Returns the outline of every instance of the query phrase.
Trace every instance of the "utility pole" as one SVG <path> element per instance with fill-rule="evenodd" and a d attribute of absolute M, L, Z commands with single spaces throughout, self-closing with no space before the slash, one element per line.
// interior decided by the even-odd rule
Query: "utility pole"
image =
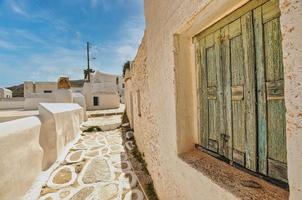
<path fill-rule="evenodd" d="M 88 46 L 90 45 L 88 41 L 87 44 L 87 64 L 88 78 L 88 82 L 90 82 L 90 64 L 89 51 L 90 47 Z"/>
<path fill-rule="evenodd" d="M 84 70 L 84 78 L 85 80 L 88 75 L 88 81 L 86 82 L 90 82 L 91 81 L 90 78 L 90 73 L 92 73 L 95 71 L 91 69 L 90 68 L 90 51 L 89 53 L 90 49 L 90 44 L 91 43 L 87 42 L 86 52 L 87 56 L 87 68 L 88 69 Z M 95 59 L 94 57 L 93 59 Z"/>

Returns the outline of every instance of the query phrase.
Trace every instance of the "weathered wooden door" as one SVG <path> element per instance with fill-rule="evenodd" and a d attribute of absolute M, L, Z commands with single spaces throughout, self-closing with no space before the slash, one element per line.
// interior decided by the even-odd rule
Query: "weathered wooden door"
<path fill-rule="evenodd" d="M 274 0 L 268 1 L 259 1 L 254 0 L 217 23 L 195 37 L 196 59 L 199 71 L 200 127 L 201 131 L 200 144 L 205 148 L 217 153 L 242 166 L 280 180 L 286 181 L 286 161 L 285 112 L 283 92 L 284 88 L 281 37 L 280 29 L 278 1 Z"/>
<path fill-rule="evenodd" d="M 255 42 L 257 70 L 257 86 L 258 108 L 258 132 L 259 169 L 260 173 L 270 176 L 283 181 L 287 181 L 287 161 L 286 142 L 285 115 L 284 92 L 284 69 L 283 65 L 280 23 L 280 12 L 278 2 L 278 0 L 268 2 L 254 10 L 254 22 Z"/>

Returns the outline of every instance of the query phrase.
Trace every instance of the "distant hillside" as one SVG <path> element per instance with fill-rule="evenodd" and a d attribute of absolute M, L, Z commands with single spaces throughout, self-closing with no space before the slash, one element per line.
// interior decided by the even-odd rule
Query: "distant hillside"
<path fill-rule="evenodd" d="M 24 97 L 24 84 L 21 84 L 19 85 L 6 88 L 12 91 L 12 96 L 15 97 Z"/>
<path fill-rule="evenodd" d="M 85 81 L 82 79 L 78 80 L 70 80 L 71 86 L 74 87 L 83 87 Z"/>
<path fill-rule="evenodd" d="M 10 90 L 11 90 L 13 94 L 13 97 L 24 97 L 24 84 L 20 84 L 20 85 L 9 87 L 6 88 Z M 74 87 L 83 87 L 85 81 L 82 79 L 78 80 L 70 80 L 71 86 Z"/>

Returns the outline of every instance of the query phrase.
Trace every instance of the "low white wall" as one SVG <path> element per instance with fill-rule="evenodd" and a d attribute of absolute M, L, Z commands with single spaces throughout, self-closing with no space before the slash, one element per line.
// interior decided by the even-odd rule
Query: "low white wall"
<path fill-rule="evenodd" d="M 13 109 L 19 109 L 24 108 L 24 101 L 0 101 L 0 110 Z"/>
<path fill-rule="evenodd" d="M 19 119 L 24 118 L 24 116 L 0 116 L 0 123 L 11 121 Z"/>
<path fill-rule="evenodd" d="M 73 99 L 73 103 L 76 103 L 80 105 L 83 109 L 83 113 L 85 121 L 87 120 L 86 109 L 87 111 L 86 105 L 86 101 L 84 96 L 80 93 L 73 93 L 72 95 Z"/>
<path fill-rule="evenodd" d="M 48 169 L 55 161 L 60 153 L 67 144 L 73 140 L 80 131 L 79 127 L 83 120 L 83 110 L 81 106 L 77 104 L 65 103 L 40 103 L 39 106 L 39 116 L 42 123 L 40 137 L 40 143 L 44 151 L 43 164 L 43 170 Z"/>
<path fill-rule="evenodd" d="M 24 98 L 11 98 L 7 99 L 1 99 L 0 102 L 0 110 L 15 109 L 19 109 L 24 108 Z"/>
<path fill-rule="evenodd" d="M 42 169 L 42 165 L 43 151 L 39 143 L 39 137 L 41 122 L 37 117 L 30 117 L 2 123 L 0 123 L 0 129 L 1 131 L 0 138 L 0 196 L 1 200 L 5 200 L 20 199 L 30 187 Z"/>
<path fill-rule="evenodd" d="M 45 97 L 43 98 L 26 98 L 24 102 L 24 109 L 27 110 L 36 110 L 38 109 L 38 105 L 41 103 L 50 103 L 55 101 L 54 98 L 51 98 Z"/>

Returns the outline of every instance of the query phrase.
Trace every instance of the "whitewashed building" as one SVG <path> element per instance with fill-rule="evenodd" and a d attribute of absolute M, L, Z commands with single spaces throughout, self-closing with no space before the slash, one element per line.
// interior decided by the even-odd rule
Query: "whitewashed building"
<path fill-rule="evenodd" d="M 120 97 L 119 93 L 120 89 L 120 77 L 116 75 L 109 74 L 103 73 L 99 71 L 94 72 L 96 73 L 90 75 L 90 82 L 85 82 L 83 88 L 83 92 L 82 92 L 85 97 L 86 101 L 87 110 L 110 109 L 118 108 L 120 104 Z"/>
<path fill-rule="evenodd" d="M 8 89 L 4 88 L 0 88 L 0 98 L 12 98 L 12 91 Z"/>
<path fill-rule="evenodd" d="M 124 102 L 124 84 L 122 76 L 116 75 L 108 74 L 98 71 L 94 73 L 90 74 L 90 82 L 87 80 L 82 80 L 70 81 L 71 84 L 70 93 L 79 93 L 85 96 L 86 105 L 87 110 L 110 109 L 119 108 L 120 104 Z M 47 103 L 56 102 L 57 82 L 39 82 L 25 81 L 24 84 L 24 109 L 29 110 L 37 109 L 39 103 Z"/>

